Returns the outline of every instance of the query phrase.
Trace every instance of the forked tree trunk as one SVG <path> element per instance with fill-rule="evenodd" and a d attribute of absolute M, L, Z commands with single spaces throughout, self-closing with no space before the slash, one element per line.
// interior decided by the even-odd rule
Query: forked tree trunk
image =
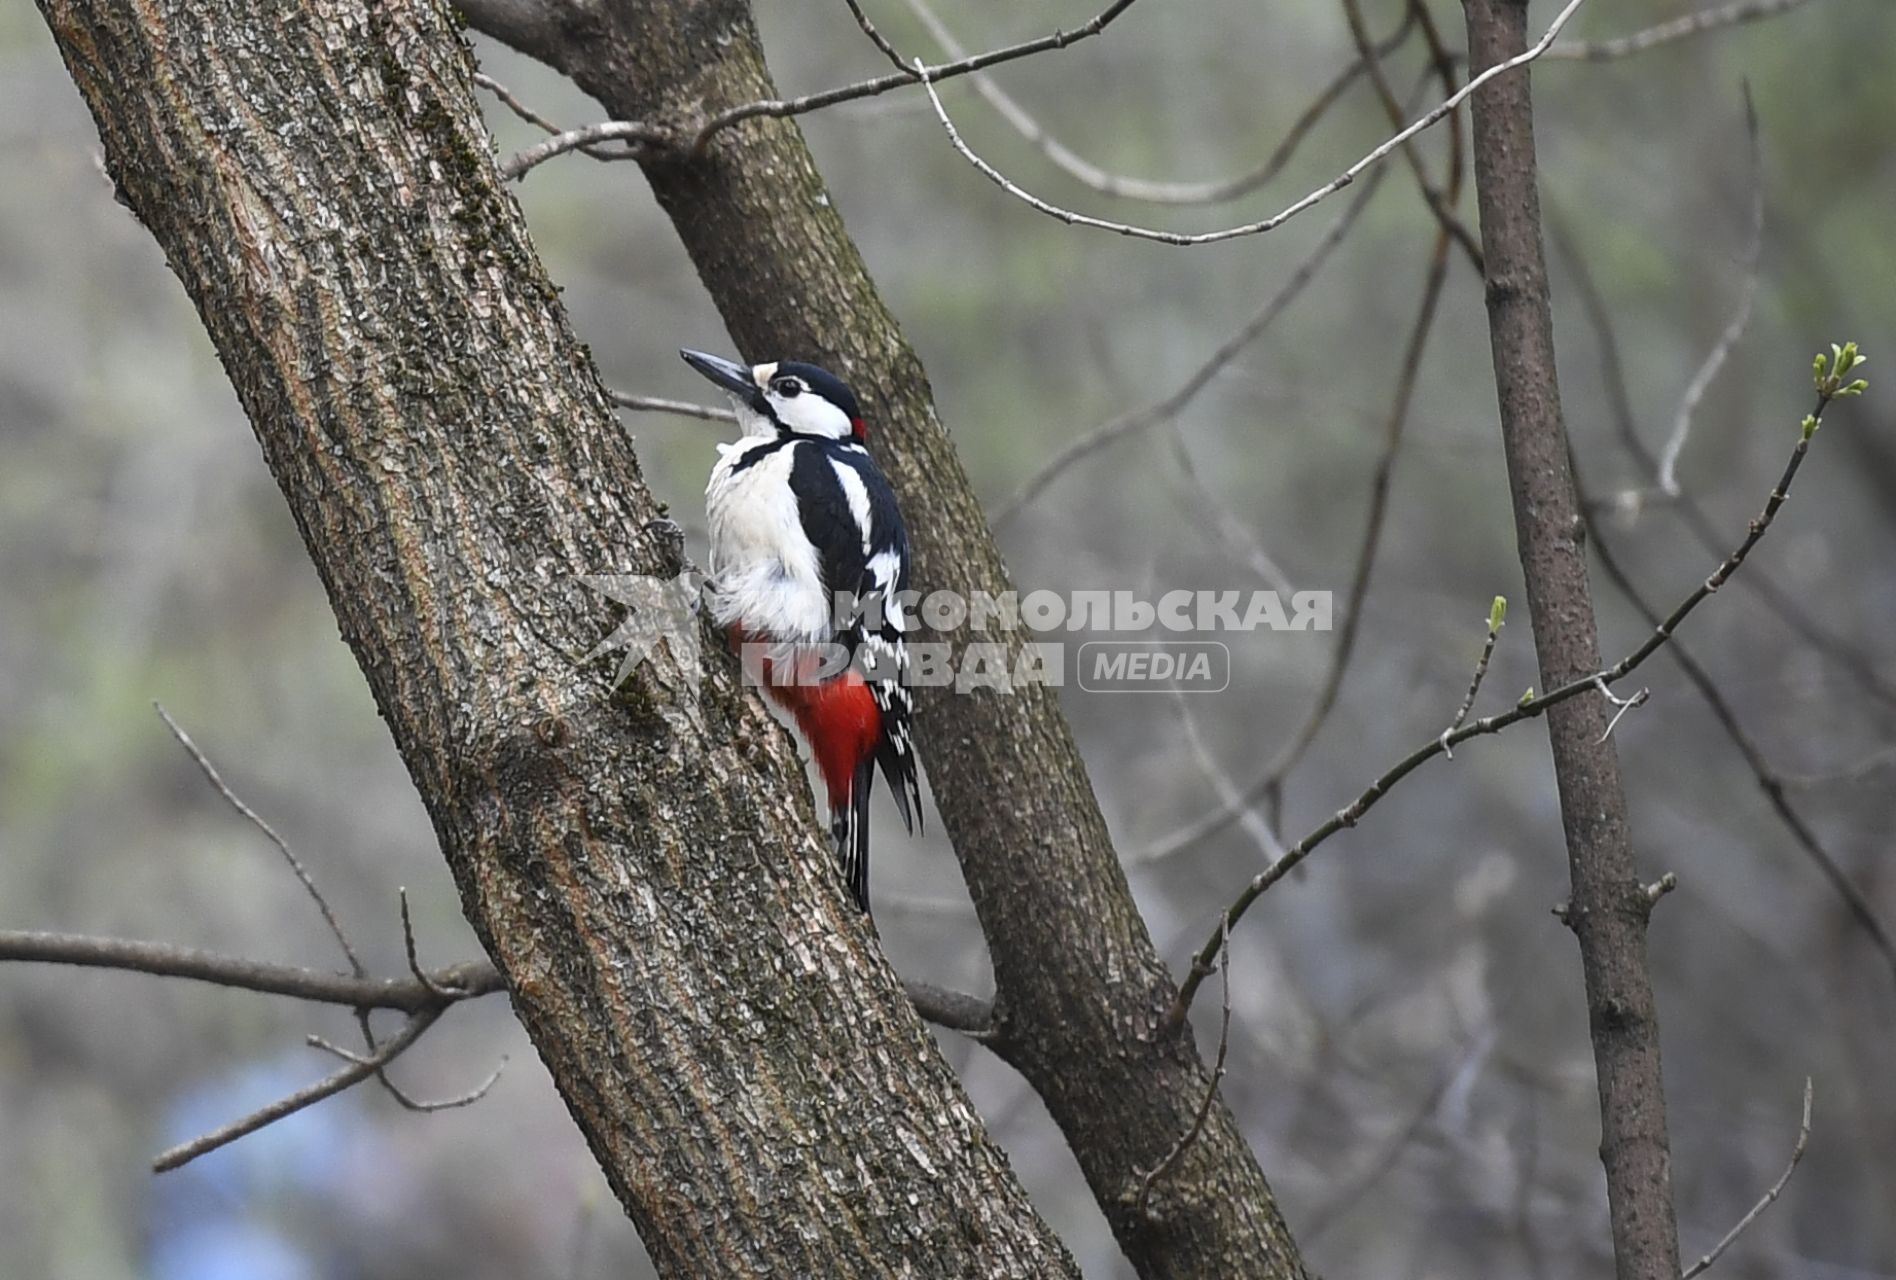
<path fill-rule="evenodd" d="M 1049 1108 L 1133 1267 L 1143 1276 L 1297 1278 L 1303 1265 L 1255 1157 L 1223 1102 L 1140 1207 L 1141 1180 L 1192 1126 L 1210 1082 L 1191 1035 L 1159 1030 L 1176 990 L 1137 910 L 1055 690 L 1034 685 L 1010 692 L 921 690 L 918 731 L 927 772 L 989 946 L 997 992 L 992 1047 L 1019 1069 Z M 754 360 L 793 354 L 835 367 L 865 400 L 871 420 L 870 446 L 890 473 L 917 548 L 917 589 L 1000 595 L 1012 586 L 987 522 L 934 407 L 923 368 L 879 297 L 794 120 L 757 118 L 715 135 L 701 157 L 650 161 L 644 169 L 740 349 Z M 724 108 L 778 96 L 744 0 L 467 0 L 471 24 L 564 72 L 617 118 L 689 127 Z M 1021 633 L 963 631 L 952 639 L 1019 646 Z"/>
<path fill-rule="evenodd" d="M 990 1141 L 828 866 L 794 750 L 715 653 L 701 690 L 684 664 L 663 652 L 611 695 L 613 659 L 578 663 L 610 624 L 607 606 L 576 580 L 590 570 L 671 574 L 637 464 L 497 174 L 471 93 L 471 60 L 444 7 L 429 0 L 41 0 L 46 20 L 97 121 L 120 196 L 153 232 L 201 313 L 317 565 L 341 626 L 429 811 L 470 920 L 505 976 L 523 1023 L 661 1270 L 678 1276 L 1062 1275 L 1074 1269 Z"/>

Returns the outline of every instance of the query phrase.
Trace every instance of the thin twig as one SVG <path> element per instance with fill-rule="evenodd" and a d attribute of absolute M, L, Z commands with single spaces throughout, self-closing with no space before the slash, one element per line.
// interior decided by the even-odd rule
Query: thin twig
<path fill-rule="evenodd" d="M 1548 50 L 1546 56 L 1551 59 L 1601 61 L 1632 55 L 1713 29 L 1741 24 L 1781 14 L 1801 7 L 1810 0 L 1738 0 L 1734 3 L 1703 9 L 1622 37 L 1592 41 L 1559 42 Z"/>
<path fill-rule="evenodd" d="M 204 982 L 215 985 L 353 1008 L 387 1008 L 413 1013 L 440 1001 L 439 991 L 454 991 L 457 999 L 470 999 L 501 990 L 505 983 L 490 962 L 466 962 L 432 972 L 426 985 L 418 979 L 376 978 L 330 973 L 146 941 L 34 931 L 0 931 L 0 962 L 45 963 L 110 969 Z"/>
<path fill-rule="evenodd" d="M 1173 1031 L 1181 1025 L 1204 978 L 1209 975 L 1225 929 L 1236 925 L 1256 900 L 1332 836 L 1355 825 L 1392 788 L 1425 762 L 1470 738 L 1499 732 L 1524 720 L 1538 717 L 1557 704 L 1603 685 L 1613 685 L 1644 663 L 1703 601 L 1719 589 L 1742 564 L 1773 523 L 1808 452 L 1810 438 L 1835 392 L 1819 392 L 1817 404 L 1779 479 L 1739 545 L 1656 626 L 1648 638 L 1611 667 L 1579 677 L 1539 696 L 1525 698 L 1511 710 L 1472 721 L 1445 738 L 1431 739 L 1374 780 L 1358 797 L 1290 848 L 1284 856 L 1253 877 L 1222 914 L 1219 925 L 1197 953 L 1165 1023 Z"/>
<path fill-rule="evenodd" d="M 1597 741 L 1604 742 L 1611 736 L 1621 719 L 1630 711 L 1645 704 L 1650 696 L 1650 690 L 1643 687 L 1630 697 L 1621 698 L 1613 694 L 1602 679 L 1595 679 L 1595 688 L 1616 710 Z"/>
<path fill-rule="evenodd" d="M 1485 70 L 1437 106 L 1356 161 L 1340 175 L 1267 219 L 1205 233 L 1179 233 L 1092 217 L 1053 204 L 1021 188 L 977 154 L 965 143 L 948 115 L 935 88 L 935 79 L 918 59 L 916 67 L 938 119 L 956 150 L 996 186 L 1035 209 L 1068 225 L 1087 227 L 1143 240 L 1186 248 L 1269 232 L 1343 188 L 1417 134 L 1439 122 L 1490 79 L 1532 62 L 1547 50 L 1558 33 L 1584 0 L 1568 0 L 1539 42 L 1521 53 Z"/>
<path fill-rule="evenodd" d="M 844 0 L 859 27 L 898 72 L 906 72 L 908 61 L 900 51 L 896 49 L 871 21 L 857 0 Z M 958 52 L 951 56 L 961 56 Z"/>
<path fill-rule="evenodd" d="M 377 1049 L 365 1054 L 359 1054 L 337 1045 L 318 1035 L 312 1034 L 305 1037 L 309 1046 L 331 1054 L 347 1062 L 371 1068 L 386 1090 L 404 1109 L 418 1113 L 431 1113 L 464 1107 L 480 1101 L 499 1080 L 508 1061 L 505 1054 L 485 1082 L 462 1094 L 439 1100 L 423 1101 L 415 1099 L 396 1086 L 388 1076 L 385 1062 L 376 1062 Z"/>
<path fill-rule="evenodd" d="M 358 978 L 365 977 L 366 971 L 332 909 L 311 876 L 285 839 L 229 787 L 209 759 L 162 705 L 154 701 L 153 706 L 173 736 L 186 751 L 215 790 L 236 812 L 259 830 L 277 849 L 316 906 L 347 959 L 351 970 Z"/>
<path fill-rule="evenodd" d="M 1473 671 L 1470 682 L 1453 718 L 1441 736 L 1445 758 L 1452 759 L 1452 752 L 1447 741 L 1454 732 L 1462 726 L 1472 709 L 1489 668 L 1501 628 L 1505 625 L 1506 600 L 1498 595 L 1491 606 L 1483 648 Z"/>
<path fill-rule="evenodd" d="M 1674 643 L 1668 651 L 1696 689 L 1752 773 L 1773 810 L 1802 852 L 1812 861 L 1896 977 L 1896 935 L 1792 803 L 1785 792 L 1799 783 L 1777 773 L 1706 669 L 1686 644 Z M 1550 226 L 1565 258 L 1598 347 L 1602 376 L 1621 440 L 1642 470 L 1651 471 L 1656 463 L 1638 436 L 1617 339 L 1607 304 L 1594 279 L 1587 260 L 1574 243 L 1563 218 L 1554 217 Z M 1864 657 L 1838 637 L 1823 628 L 1760 567 L 1741 580 L 1798 635 L 1855 678 L 1864 690 L 1888 705 L 1896 705 L 1896 698 Z M 1648 623 L 1656 626 L 1659 616 L 1620 563 L 1598 514 L 1601 504 L 1587 499 L 1583 472 L 1574 459 L 1572 468 L 1591 545 L 1603 571 Z M 1718 545 L 1709 518 L 1689 493 L 1682 493 L 1675 505 L 1695 539 L 1713 555 Z"/>
<path fill-rule="evenodd" d="M 207 1133 L 162 1152 L 153 1162 L 154 1173 L 170 1171 L 347 1089 L 370 1077 L 414 1044 L 442 1014 L 446 1006 L 437 1004 L 423 1008 L 411 1015 L 399 1032 L 380 1047 L 372 1057 L 352 1061 L 339 1072 Z"/>
<path fill-rule="evenodd" d="M 398 887 L 401 920 L 406 956 L 411 974 L 433 994 L 444 999 L 461 998 L 465 993 L 456 988 L 442 985 L 425 972 L 419 962 L 418 953 L 409 905 L 405 887 Z"/>
<path fill-rule="evenodd" d="M 1478 275 L 1485 271 L 1478 238 L 1454 212 L 1453 199 L 1432 183 L 1414 142 L 1404 142 L 1401 150 L 1424 200 L 1440 226 L 1462 250 Z M 1372 42 L 1359 0 L 1342 0 L 1342 7 L 1354 43 L 1391 126 L 1400 128 L 1407 114 L 1376 57 L 1372 56 Z M 1406 12 L 1420 21 L 1431 49 L 1431 61 L 1448 92 L 1453 93 L 1455 70 L 1422 0 L 1410 0 Z M 1460 184 L 1462 135 L 1458 116 L 1451 111 L 1447 133 L 1450 140 L 1448 167 L 1449 179 L 1458 193 Z"/>
<path fill-rule="evenodd" d="M 474 79 L 475 84 L 486 89 L 519 117 L 550 135 L 558 135 L 565 132 L 560 126 L 535 111 L 503 84 L 485 73 L 475 72 Z M 641 158 L 641 152 L 636 148 L 629 146 L 614 148 L 592 145 L 579 148 L 583 153 L 596 160 L 607 162 L 634 160 Z"/>
<path fill-rule="evenodd" d="M 1804 1090 L 1800 1128 L 1788 1165 L 1777 1181 L 1736 1225 L 1723 1237 L 1715 1247 L 1683 1272 L 1682 1280 L 1691 1280 L 1709 1268 L 1754 1221 L 1781 1195 L 1804 1155 L 1809 1139 L 1812 1120 L 1813 1081 L 1807 1076 Z"/>
<path fill-rule="evenodd" d="M 710 421 L 736 422 L 736 413 L 729 408 L 709 406 L 691 402 L 658 397 L 635 395 L 607 388 L 606 395 L 617 406 L 638 411 L 664 413 Z"/>
<path fill-rule="evenodd" d="M 918 73 L 906 67 L 900 72 L 790 99 L 772 99 L 755 101 L 725 110 L 710 118 L 692 139 L 688 151 L 699 154 L 715 133 L 739 122 L 756 117 L 782 118 L 798 115 L 840 103 L 885 93 L 918 82 Z M 1131 6 L 1134 0 L 1115 0 L 1105 10 L 1072 31 L 1056 31 L 1051 34 L 937 66 L 924 68 L 920 78 L 932 81 L 945 80 L 1033 54 L 1063 48 L 1100 33 Z"/>
<path fill-rule="evenodd" d="M 1190 1126 L 1161 1158 L 1153 1168 L 1142 1176 L 1134 1204 L 1135 1213 L 1141 1216 L 1148 1215 L 1150 1197 L 1155 1184 L 1174 1167 L 1205 1126 L 1226 1070 L 1231 1014 L 1229 971 L 1229 927 L 1224 932 L 1220 952 L 1220 966 L 1223 996 L 1219 1039 L 1214 1067 L 1202 1102 Z"/>
<path fill-rule="evenodd" d="M 428 1113 L 466 1106 L 483 1098 L 498 1080 L 508 1060 L 504 1054 L 490 1077 L 482 1084 L 463 1094 L 439 1101 L 422 1101 L 414 1098 L 396 1084 L 385 1068 L 377 1067 L 375 1074 L 379 1085 L 404 1108 L 412 1112 Z M 456 988 L 441 984 L 425 971 L 420 964 L 406 890 L 404 886 L 398 890 L 405 951 L 411 974 L 436 997 L 448 1004 L 462 998 L 465 993 Z M 368 1008 L 357 1008 L 355 1015 L 369 1055 L 377 1053 L 377 1043 Z M 362 1061 L 362 1057 L 337 1047 L 317 1035 L 306 1038 L 312 1046 L 330 1051 L 350 1061 Z"/>
<path fill-rule="evenodd" d="M 1111 197 L 1161 205 L 1196 206 L 1231 202 L 1267 184 L 1280 173 L 1312 129 L 1362 73 L 1368 61 L 1361 55 L 1329 81 L 1294 120 L 1264 162 L 1255 169 L 1228 178 L 1201 182 L 1154 181 L 1116 174 L 1090 162 L 1063 144 L 990 76 L 976 71 L 970 79 L 975 89 L 1002 118 L 1061 171 L 1095 192 Z M 925 0 L 906 0 L 911 11 L 952 60 L 965 57 L 965 50 Z M 1374 46 L 1375 57 L 1383 58 L 1401 48 L 1414 28 L 1416 11 L 1410 8 L 1395 31 Z"/>
<path fill-rule="evenodd" d="M 623 141 L 639 152 L 664 148 L 675 140 L 671 131 L 660 126 L 634 121 L 607 121 L 564 131 L 520 152 L 500 166 L 502 178 L 515 182 L 538 165 L 571 151 L 580 150 L 607 141 Z"/>
<path fill-rule="evenodd" d="M 1758 289 L 1765 223 L 1765 208 L 1759 124 L 1748 83 L 1743 88 L 1744 115 L 1751 169 L 1751 210 L 1739 302 L 1723 331 L 1683 392 L 1671 432 L 1660 454 L 1657 484 L 1668 497 L 1677 498 L 1681 492 L 1676 473 L 1677 463 L 1686 443 L 1698 404 L 1747 328 Z"/>
<path fill-rule="evenodd" d="M 428 971 L 426 984 L 416 978 L 376 978 L 330 973 L 154 942 L 53 932 L 0 930 L 0 963 L 44 963 L 117 970 L 180 979 L 358 1009 L 391 1009 L 413 1014 L 436 1005 L 481 997 L 505 989 L 505 980 L 490 961 L 471 961 Z M 905 989 L 921 1017 L 978 1039 L 992 1034 L 992 1002 L 925 983 L 905 981 Z"/>

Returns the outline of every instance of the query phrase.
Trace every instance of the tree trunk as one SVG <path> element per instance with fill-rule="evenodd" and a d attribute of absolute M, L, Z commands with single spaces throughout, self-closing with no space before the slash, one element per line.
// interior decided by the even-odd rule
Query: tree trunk
<path fill-rule="evenodd" d="M 1071 1274 L 1071 1260 L 1034 1212 L 917 1019 L 816 841 L 804 777 L 789 743 L 715 649 L 701 689 L 684 657 L 661 651 L 613 694 L 615 656 L 580 665 L 612 619 L 575 576 L 593 571 L 672 575 L 651 496 L 497 174 L 471 92 L 471 61 L 445 8 L 431 0 L 304 0 L 257 7 L 242 0 L 40 0 L 44 15 L 98 123 L 119 195 L 156 236 L 207 325 L 433 823 L 475 929 L 505 976 L 521 1019 L 662 1272 L 683 1276 L 870 1276 L 910 1270 L 985 1277 Z"/>
<path fill-rule="evenodd" d="M 1184 1156 L 1136 1207 L 1141 1179 L 1191 1127 L 1210 1082 L 1190 1035 L 1159 1030 L 1176 993 L 1134 903 L 1055 690 L 1033 685 L 1010 692 L 921 690 L 918 737 L 931 784 L 989 946 L 997 992 L 991 1047 L 1018 1068 L 1050 1108 L 1127 1256 L 1142 1276 L 1298 1277 L 1303 1266 L 1255 1158 L 1221 1100 Z M 758 117 L 714 135 L 702 156 L 652 159 L 644 169 L 740 349 L 753 360 L 793 355 L 835 367 L 866 402 L 871 446 L 891 476 L 917 548 L 916 588 L 999 595 L 1012 587 L 984 515 L 936 413 L 922 366 L 881 301 L 793 120 Z M 776 97 L 748 6 L 740 0 L 614 0 L 592 7 L 556 0 L 472 0 L 464 5 L 474 26 L 563 71 L 617 118 L 691 127 L 725 107 Z M 960 632 L 952 641 L 1005 643 L 1012 658 L 1022 635 Z"/>
<path fill-rule="evenodd" d="M 1676 1280 L 1680 1273 L 1655 1001 L 1647 960 L 1645 932 L 1652 902 L 1638 876 L 1631 845 L 1628 811 L 1603 696 L 1580 695 L 1550 709 L 1547 716 L 1570 868 L 1572 898 L 1565 914 L 1581 948 L 1602 1114 L 1602 1146 L 1618 1274 L 1621 1280 Z M 1584 526 L 1574 485 L 1560 403 L 1538 197 L 1529 72 L 1524 68 L 1498 77 L 1473 98 L 1473 142 L 1492 349 L 1520 553 L 1543 687 L 1550 690 L 1601 669 L 1597 630 L 1584 556 Z M 1465 0 L 1472 75 L 1525 49 L 1526 0 Z"/>

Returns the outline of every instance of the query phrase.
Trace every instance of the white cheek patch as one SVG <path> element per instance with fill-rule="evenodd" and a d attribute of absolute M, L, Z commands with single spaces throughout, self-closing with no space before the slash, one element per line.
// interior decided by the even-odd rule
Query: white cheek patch
<path fill-rule="evenodd" d="M 780 421 L 793 432 L 836 439 L 853 436 L 854 424 L 839 407 L 812 391 L 805 391 L 794 397 L 786 398 L 774 393 L 767 393 L 771 404 Z"/>

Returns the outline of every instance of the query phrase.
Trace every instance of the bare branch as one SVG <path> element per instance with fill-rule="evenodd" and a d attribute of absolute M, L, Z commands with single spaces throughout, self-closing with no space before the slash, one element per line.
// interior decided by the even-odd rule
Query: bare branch
<path fill-rule="evenodd" d="M 675 143 L 673 132 L 660 126 L 634 121 L 608 121 L 564 131 L 520 152 L 499 167 L 503 178 L 515 182 L 537 166 L 560 155 L 608 141 L 624 141 L 641 155 L 652 150 L 661 150 Z"/>
<path fill-rule="evenodd" d="M 1453 207 L 1461 187 L 1463 169 L 1462 134 L 1458 117 L 1451 111 L 1448 131 L 1449 149 L 1447 169 L 1450 192 L 1444 193 L 1430 180 L 1414 142 L 1404 142 L 1401 150 L 1427 206 L 1443 229 L 1462 250 L 1478 274 L 1483 270 L 1482 252 L 1476 236 L 1455 213 Z M 1358 53 L 1391 125 L 1400 128 L 1407 114 L 1375 55 L 1360 0 L 1342 0 L 1342 7 Z M 1454 92 L 1455 67 L 1422 0 L 1411 0 L 1405 11 L 1421 25 L 1430 49 L 1431 63 L 1449 93 Z"/>
<path fill-rule="evenodd" d="M 393 1009 L 411 1014 L 501 991 L 505 983 L 491 962 L 469 961 L 402 979 L 335 974 L 153 942 L 49 932 L 0 930 L 0 963 L 44 963 L 110 969 L 204 982 L 214 985 L 359 1009 Z M 933 1023 L 981 1039 L 992 1035 L 991 1001 L 912 980 L 904 985 L 920 1016 Z"/>
<path fill-rule="evenodd" d="M 229 788 L 207 757 L 161 704 L 154 701 L 153 706 L 173 736 L 186 751 L 215 790 L 235 811 L 259 830 L 277 849 L 316 906 L 347 959 L 353 973 L 359 978 L 366 976 L 366 971 L 329 904 L 300 860 L 283 837 Z"/>
<path fill-rule="evenodd" d="M 1737 0 L 1733 3 L 1708 8 L 1650 27 L 1626 36 L 1596 41 L 1558 42 L 1545 55 L 1548 59 L 1602 61 L 1632 55 L 1713 29 L 1741 24 L 1785 13 L 1804 6 L 1810 0 Z"/>
<path fill-rule="evenodd" d="M 1333 835 L 1356 824 L 1394 786 L 1428 760 L 1470 738 L 1499 732 L 1524 720 L 1537 717 L 1571 697 L 1617 683 L 1661 648 L 1689 615 L 1735 573 L 1773 523 L 1808 452 L 1809 441 L 1836 391 L 1819 391 L 1817 405 L 1804 426 L 1784 470 L 1760 514 L 1751 521 L 1746 536 L 1716 569 L 1659 623 L 1645 641 L 1609 668 L 1578 678 L 1539 696 L 1526 697 L 1509 711 L 1478 719 L 1411 752 L 1367 787 L 1352 802 L 1289 849 L 1284 856 L 1256 875 L 1222 914 L 1219 925 L 1198 952 L 1165 1021 L 1169 1028 L 1181 1025 L 1198 990 L 1216 958 L 1225 928 L 1234 927 L 1255 901 Z"/>
<path fill-rule="evenodd" d="M 1235 357 L 1269 328 L 1310 283 L 1335 248 L 1342 242 L 1379 186 L 1383 175 L 1381 170 L 1370 178 L 1289 277 L 1253 316 L 1163 400 L 1104 422 L 1063 448 L 1023 483 L 990 517 L 996 531 L 1005 526 L 1069 468 L 1117 440 L 1175 418 Z"/>
<path fill-rule="evenodd" d="M 153 703 L 164 722 L 224 799 L 256 826 L 275 844 L 322 914 L 343 949 L 357 979 L 366 980 L 367 974 L 329 905 L 287 842 L 230 789 L 204 754 L 161 705 Z M 341 1055 L 356 1065 L 367 1067 L 387 1092 L 409 1111 L 429 1112 L 467 1105 L 485 1095 L 499 1075 L 506 1059 L 485 1084 L 467 1094 L 440 1102 L 419 1102 L 400 1089 L 388 1075 L 370 1021 L 372 1002 L 357 1002 L 353 1011 L 370 1056 L 362 1059 L 312 1036 L 311 1043 Z M 411 1021 L 432 1006 L 440 1009 L 482 991 L 444 982 L 422 970 L 417 957 L 405 889 L 401 890 L 401 918 L 411 975 L 431 999 L 411 1014 Z M 241 1120 L 233 1129 L 232 1139 L 248 1131 Z M 489 966 L 487 972 L 492 975 L 493 990 L 501 984 L 497 972 Z M 309 1101 L 328 1095 L 316 1094 Z"/>
<path fill-rule="evenodd" d="M 665 398 L 635 395 L 606 388 L 606 394 L 615 405 L 636 411 L 664 413 L 710 421 L 736 422 L 736 413 L 730 409 Z"/>
<path fill-rule="evenodd" d="M 1731 1245 L 1782 1193 L 1804 1155 L 1810 1134 L 1812 1118 L 1813 1086 L 1811 1078 L 1806 1078 L 1800 1128 L 1788 1165 L 1778 1180 L 1737 1224 L 1723 1237 L 1715 1247 L 1683 1272 L 1682 1280 L 1692 1280 L 1711 1266 Z"/>
<path fill-rule="evenodd" d="M 1062 31 L 942 65 L 923 68 L 920 76 L 908 67 L 897 73 L 791 99 L 760 100 L 722 111 L 705 123 L 691 142 L 689 150 L 698 154 L 715 133 L 743 120 L 761 116 L 782 118 L 802 114 L 844 102 L 873 96 L 916 83 L 920 79 L 931 81 L 945 80 L 1022 57 L 1067 46 L 1100 33 L 1131 6 L 1134 0 L 1115 0 L 1106 9 L 1071 32 Z"/>
<path fill-rule="evenodd" d="M 306 1037 L 307 1044 L 350 1063 L 370 1067 L 387 1092 L 405 1109 L 417 1113 L 431 1113 L 464 1107 L 481 1100 L 499 1080 L 509 1059 L 503 1055 L 499 1063 L 485 1081 L 467 1092 L 444 1099 L 429 1101 L 416 1100 L 393 1083 L 386 1071 L 386 1063 L 376 1062 L 376 1049 L 367 1054 L 358 1054 L 335 1044 L 318 1035 L 311 1034 Z"/>
<path fill-rule="evenodd" d="M 868 17 L 858 0 L 844 0 L 859 27 L 898 72 L 906 73 L 908 60 L 882 34 Z M 963 56 L 958 52 L 951 51 L 953 57 Z"/>
<path fill-rule="evenodd" d="M 475 84 L 486 89 L 519 117 L 550 135 L 559 135 L 566 131 L 534 110 L 503 84 L 485 73 L 476 72 L 474 78 Z M 589 145 L 579 148 L 583 153 L 596 160 L 610 162 L 640 159 L 642 153 L 637 147 L 628 146 L 616 148 L 594 145 Z"/>
<path fill-rule="evenodd" d="M 456 999 L 465 994 L 458 989 L 439 984 L 424 971 L 419 962 L 411 915 L 405 887 L 398 887 L 400 913 L 406 957 L 411 974 L 433 994 L 445 1000 Z"/>
<path fill-rule="evenodd" d="M 988 75 L 976 71 L 970 78 L 975 90 L 1014 129 L 1062 172 L 1094 191 L 1107 196 L 1155 204 L 1185 206 L 1217 204 L 1235 200 L 1267 184 L 1279 174 L 1312 129 L 1363 72 L 1368 60 L 1360 56 L 1330 80 L 1291 124 L 1269 156 L 1259 167 L 1230 178 L 1201 182 L 1165 182 L 1128 177 L 1105 170 L 1068 148 Z M 952 60 L 965 57 L 965 50 L 924 0 L 906 0 L 911 11 Z M 1373 46 L 1375 57 L 1384 57 L 1400 48 L 1414 28 L 1417 15 L 1412 7 L 1392 34 Z"/>
<path fill-rule="evenodd" d="M 438 1019 L 446 1006 L 432 1005 L 411 1015 L 400 1031 L 370 1057 L 353 1061 L 336 1073 L 219 1128 L 163 1152 L 153 1161 L 153 1172 L 165 1173 L 349 1088 L 370 1077 L 414 1044 Z"/>
<path fill-rule="evenodd" d="M 1530 63 L 1543 54 L 1583 0 L 1569 0 L 1538 42 L 1514 57 L 1488 68 L 1423 116 L 1388 139 L 1347 168 L 1342 174 L 1265 220 L 1203 233 L 1179 233 L 1092 217 L 1059 207 L 1024 190 L 979 156 L 961 138 L 935 89 L 935 78 L 918 59 L 916 67 L 939 120 L 956 150 L 996 186 L 1033 208 L 1068 225 L 1094 228 L 1133 238 L 1186 248 L 1269 232 L 1348 185 L 1410 139 L 1447 116 L 1481 86 L 1496 76 Z"/>
<path fill-rule="evenodd" d="M 46 963 L 112 969 L 206 982 L 210 984 L 355 1008 L 387 1008 L 413 1013 L 444 1001 L 473 998 L 503 989 L 498 971 L 484 961 L 459 964 L 431 972 L 425 985 L 420 979 L 388 979 L 330 973 L 152 942 L 47 932 L 0 931 L 0 962 Z"/>
<path fill-rule="evenodd" d="M 1765 222 L 1765 208 L 1759 124 L 1748 84 L 1743 89 L 1744 114 L 1751 170 L 1751 212 L 1739 302 L 1725 328 L 1683 393 L 1672 429 L 1659 460 L 1657 484 L 1668 497 L 1677 498 L 1681 492 L 1676 475 L 1677 462 L 1686 443 L 1697 406 L 1749 324 L 1758 287 Z"/>

